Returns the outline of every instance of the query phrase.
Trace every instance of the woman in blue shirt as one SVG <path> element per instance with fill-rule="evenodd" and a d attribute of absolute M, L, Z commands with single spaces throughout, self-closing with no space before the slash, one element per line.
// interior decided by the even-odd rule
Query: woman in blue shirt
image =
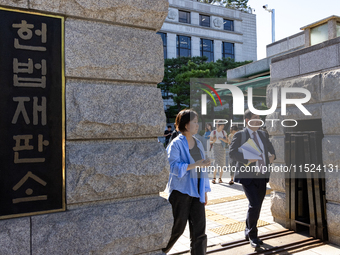
<path fill-rule="evenodd" d="M 205 206 L 207 203 L 207 194 L 210 190 L 210 186 L 205 169 L 198 170 L 210 165 L 210 159 L 205 160 L 204 149 L 202 143 L 193 136 L 198 132 L 198 116 L 196 112 L 189 109 L 180 111 L 175 119 L 176 126 L 181 133 L 171 142 L 167 148 L 168 159 L 170 164 L 170 169 L 169 180 L 167 185 L 167 189 L 169 193 L 169 201 L 172 206 L 174 221 L 171 237 L 166 248 L 162 249 L 166 254 L 172 247 L 184 231 L 188 220 L 189 222 L 191 241 L 191 254 L 206 254 L 207 241 L 207 237 L 205 233 L 206 224 L 205 211 Z"/>

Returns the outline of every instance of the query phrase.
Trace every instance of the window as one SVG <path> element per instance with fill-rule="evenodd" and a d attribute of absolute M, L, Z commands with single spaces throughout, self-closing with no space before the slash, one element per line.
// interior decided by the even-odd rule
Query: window
<path fill-rule="evenodd" d="M 234 45 L 233 43 L 223 42 L 222 47 L 222 56 L 223 58 L 227 58 L 229 57 L 233 59 L 235 59 L 234 49 Z"/>
<path fill-rule="evenodd" d="M 201 57 L 204 56 L 208 57 L 208 60 L 206 61 L 210 62 L 214 61 L 214 47 L 213 40 L 201 39 L 200 48 L 200 55 Z"/>
<path fill-rule="evenodd" d="M 177 57 L 190 57 L 191 55 L 191 39 L 190 37 L 178 35 L 177 38 Z"/>
<path fill-rule="evenodd" d="M 326 23 L 310 29 L 310 35 L 311 45 L 313 45 L 318 44 L 327 40 L 328 40 L 328 23 Z"/>
<path fill-rule="evenodd" d="M 180 11 L 179 12 L 179 22 L 184 23 L 189 23 L 190 25 L 190 12 Z"/>
<path fill-rule="evenodd" d="M 200 26 L 210 27 L 210 16 L 202 15 L 201 14 L 199 15 L 200 19 Z"/>
<path fill-rule="evenodd" d="M 224 26 L 224 30 L 234 31 L 234 24 L 233 20 L 230 20 L 224 19 L 224 23 L 223 21 Z"/>
<path fill-rule="evenodd" d="M 157 32 L 157 34 L 160 34 L 163 42 L 163 47 L 164 59 L 168 58 L 167 57 L 167 34 L 165 33 Z"/>

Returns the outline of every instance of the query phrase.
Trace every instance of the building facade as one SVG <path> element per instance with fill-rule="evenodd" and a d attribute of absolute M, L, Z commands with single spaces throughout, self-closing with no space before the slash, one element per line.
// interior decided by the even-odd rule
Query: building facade
<path fill-rule="evenodd" d="M 207 56 L 209 61 L 215 61 L 224 57 L 231 57 L 236 61 L 257 60 L 256 23 L 256 17 L 253 13 L 248 13 L 223 7 L 189 0 L 169 0 L 169 11 L 165 21 L 160 31 L 164 44 L 164 58 L 174 58 L 182 56 Z"/>
<path fill-rule="evenodd" d="M 193 56 L 207 56 L 209 61 L 215 61 L 224 57 L 230 57 L 236 61 L 257 60 L 256 14 L 249 13 L 227 8 L 217 5 L 213 5 L 190 0 L 169 0 L 169 11 L 164 23 L 158 34 L 160 34 L 163 40 L 164 58 L 174 58 L 184 56 L 188 57 Z M 166 99 L 168 95 L 163 94 L 165 112 L 173 102 L 171 98 Z"/>

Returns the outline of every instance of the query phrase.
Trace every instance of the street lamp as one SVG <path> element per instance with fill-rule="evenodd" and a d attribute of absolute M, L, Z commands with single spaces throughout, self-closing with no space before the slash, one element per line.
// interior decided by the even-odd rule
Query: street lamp
<path fill-rule="evenodd" d="M 264 5 L 263 8 L 267 11 L 272 13 L 272 42 L 275 42 L 275 9 L 268 9 L 268 4 Z"/>

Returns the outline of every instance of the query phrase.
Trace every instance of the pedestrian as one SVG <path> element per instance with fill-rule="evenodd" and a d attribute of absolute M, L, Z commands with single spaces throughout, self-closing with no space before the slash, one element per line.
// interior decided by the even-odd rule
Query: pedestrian
<path fill-rule="evenodd" d="M 234 183 L 234 172 L 235 174 L 234 170 L 236 166 L 236 161 L 231 159 L 232 158 L 229 158 L 229 162 L 230 162 L 229 166 L 230 170 L 230 174 L 231 180 L 229 181 L 229 185 L 233 185 Z M 230 129 L 230 133 L 228 137 L 228 142 L 230 146 L 232 140 L 235 133 L 239 131 L 238 127 L 234 125 Z"/>
<path fill-rule="evenodd" d="M 230 145 L 229 157 L 237 162 L 236 166 L 237 170 L 235 174 L 235 181 L 241 183 L 249 203 L 246 221 L 245 236 L 246 240 L 249 240 L 252 248 L 259 248 L 263 241 L 258 238 L 257 223 L 260 213 L 262 203 L 266 193 L 266 185 L 269 180 L 270 172 L 266 170 L 276 157 L 274 148 L 267 135 L 262 131 L 257 131 L 261 123 L 259 115 L 253 114 L 248 108 L 243 115 L 247 126 L 242 131 L 236 132 Z M 245 159 L 242 152 L 238 149 L 251 137 L 261 152 L 260 159 Z M 244 167 L 249 164 L 249 169 Z M 251 126 L 248 124 L 251 119 Z M 250 170 L 255 168 L 255 171 Z M 248 169 L 249 171 L 244 171 Z"/>
<path fill-rule="evenodd" d="M 165 147 L 168 145 L 172 131 L 171 130 L 171 126 L 169 125 L 167 130 L 164 131 L 165 143 Z"/>
<path fill-rule="evenodd" d="M 176 124 L 174 124 L 174 130 L 171 134 L 171 137 L 170 137 L 168 145 L 172 142 L 171 141 L 175 139 L 180 133 L 180 132 L 178 129 L 177 131 Z"/>
<path fill-rule="evenodd" d="M 204 137 L 206 140 L 207 155 L 210 159 L 211 156 L 210 145 L 210 135 L 212 131 L 212 125 L 209 123 L 207 123 L 205 127 L 205 130 Z"/>
<path fill-rule="evenodd" d="M 169 180 L 167 185 L 167 189 L 169 193 L 169 201 L 172 206 L 174 221 L 170 239 L 166 247 L 162 250 L 166 253 L 170 250 L 185 230 L 187 222 L 189 223 L 191 241 L 190 248 L 191 254 L 206 254 L 207 242 L 207 237 L 205 233 L 206 224 L 205 211 L 205 206 L 208 200 L 207 194 L 210 190 L 209 180 L 204 172 L 198 171 L 199 169 L 210 165 L 210 160 L 205 158 L 204 148 L 201 142 L 193 136 L 198 132 L 199 125 L 198 122 L 198 116 L 196 112 L 190 109 L 186 109 L 179 112 L 175 120 L 176 126 L 181 133 L 174 139 L 166 149 L 170 166 Z"/>
<path fill-rule="evenodd" d="M 216 185 L 216 178 L 217 170 L 219 170 L 219 183 L 223 183 L 222 179 L 223 171 L 223 167 L 226 166 L 226 145 L 228 142 L 227 133 L 223 130 L 225 125 L 226 124 L 218 124 L 217 122 L 216 130 L 212 131 L 210 135 L 210 143 L 212 147 L 213 155 L 214 155 L 215 163 L 213 178 L 212 183 Z"/>

